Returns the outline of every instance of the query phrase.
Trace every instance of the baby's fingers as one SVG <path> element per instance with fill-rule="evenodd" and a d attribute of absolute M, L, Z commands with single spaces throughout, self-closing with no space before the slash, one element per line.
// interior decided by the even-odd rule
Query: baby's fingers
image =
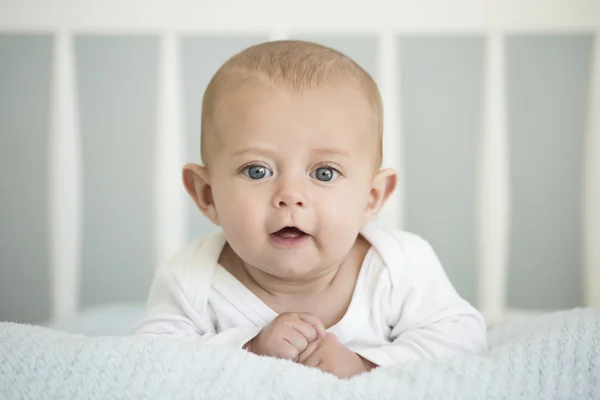
<path fill-rule="evenodd" d="M 319 318 L 307 313 L 298 313 L 298 318 L 312 326 L 316 330 L 317 334 L 317 338 L 320 339 L 325 337 L 327 332 L 324 325 Z"/>
<path fill-rule="evenodd" d="M 297 355 L 306 349 L 309 343 L 307 339 L 300 333 L 297 330 L 293 329 L 287 332 L 286 332 L 282 339 L 286 342 L 291 345 L 296 349 L 296 354 L 291 358 L 295 360 Z"/>
<path fill-rule="evenodd" d="M 313 352 L 308 358 L 305 359 L 300 363 L 308 367 L 319 368 L 322 362 L 321 358 L 318 353 Z"/>
<path fill-rule="evenodd" d="M 294 361 L 298 359 L 299 352 L 295 345 L 286 339 L 282 339 L 282 342 L 278 349 L 274 355 L 277 357 Z"/>
<path fill-rule="evenodd" d="M 297 362 L 300 364 L 303 364 L 309 366 L 306 363 L 309 358 L 313 357 L 313 355 L 319 346 L 320 340 L 319 340 L 311 342 L 304 351 L 299 354 Z"/>
<path fill-rule="evenodd" d="M 318 339 L 318 332 L 313 326 L 309 324 L 304 321 L 300 320 L 301 321 L 295 321 L 293 325 L 292 324 L 293 329 L 303 336 L 307 341 L 309 343 L 314 341 Z"/>

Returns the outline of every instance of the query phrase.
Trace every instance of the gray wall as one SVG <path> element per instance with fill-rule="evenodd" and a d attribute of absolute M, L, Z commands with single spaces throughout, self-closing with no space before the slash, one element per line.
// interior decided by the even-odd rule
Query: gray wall
<path fill-rule="evenodd" d="M 511 306 L 541 308 L 570 307 L 580 305 L 582 301 L 581 244 L 581 177 L 582 143 L 584 138 L 592 38 L 578 35 L 561 37 L 527 36 L 513 37 L 507 42 L 507 55 L 512 61 L 507 67 L 509 104 L 508 104 L 511 157 L 511 184 L 513 217 L 511 223 L 511 243 L 508 299 Z"/>
<path fill-rule="evenodd" d="M 52 37 L 39 35 L 0 35 L 0 278 L 0 320 L 9 320 L 22 322 L 39 321 L 49 314 L 48 209 L 47 205 L 48 181 L 48 138 Z"/>
<path fill-rule="evenodd" d="M 591 35 L 546 36 L 511 36 L 507 41 L 507 92 L 512 204 L 509 284 L 509 304 L 515 307 L 557 308 L 581 305 L 580 175 L 591 45 Z M 144 301 L 153 272 L 155 227 L 152 222 L 153 150 L 157 119 L 158 38 L 154 36 L 86 36 L 77 36 L 75 43 L 83 159 L 83 208 L 81 297 L 84 307 L 115 301 Z M 399 91 L 402 100 L 400 112 L 405 145 L 405 163 L 400 173 L 406 182 L 406 228 L 431 241 L 455 286 L 469 301 L 476 302 L 475 180 L 480 136 L 485 38 L 480 36 L 457 37 L 411 36 L 400 38 Z M 0 34 L 0 289 L 0 319 L 38 323 L 49 316 L 48 225 L 47 205 L 48 121 L 53 37 L 45 35 Z M 183 36 L 181 40 L 181 55 L 187 161 L 199 162 L 199 135 L 201 95 L 212 73 L 226 58 L 248 45 L 264 40 L 266 36 L 248 37 Z M 377 36 L 303 34 L 299 31 L 294 37 L 318 41 L 345 51 L 377 78 Z M 188 240 L 216 229 L 187 201 Z"/>

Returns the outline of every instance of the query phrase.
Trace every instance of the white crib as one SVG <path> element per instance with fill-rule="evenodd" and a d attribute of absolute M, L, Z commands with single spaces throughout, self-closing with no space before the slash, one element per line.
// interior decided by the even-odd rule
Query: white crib
<path fill-rule="evenodd" d="M 600 2 L 593 0 L 553 0 L 521 2 L 516 0 L 394 1 L 390 0 L 354 1 L 329 0 L 296 2 L 259 0 L 249 1 L 232 0 L 216 2 L 177 0 L 144 1 L 136 0 L 79 0 L 11 1 L 3 0 L 0 4 L 0 32 L 52 32 L 55 36 L 51 123 L 50 174 L 52 317 L 62 318 L 74 315 L 79 309 L 78 295 L 81 236 L 81 164 L 78 101 L 76 97 L 73 36 L 82 33 L 139 33 L 160 35 L 159 101 L 156 107 L 159 123 L 155 169 L 156 186 L 165 189 L 156 191 L 155 223 L 158 228 L 156 259 L 163 260 L 184 243 L 185 221 L 183 201 L 177 178 L 183 161 L 183 120 L 181 115 L 180 36 L 188 33 L 229 34 L 268 33 L 272 39 L 283 39 L 296 32 L 342 33 L 365 33 L 376 35 L 380 42 L 378 79 L 386 108 L 396 110 L 401 101 L 396 90 L 400 56 L 398 37 L 404 34 L 448 34 L 475 33 L 486 37 L 485 64 L 485 88 L 477 191 L 478 273 L 478 304 L 489 323 L 494 323 L 536 311 L 508 309 L 505 295 L 511 206 L 509 199 L 509 158 L 507 140 L 505 77 L 505 36 L 517 32 L 592 32 L 595 36 L 592 67 L 583 180 L 583 249 L 585 305 L 600 306 Z M 385 166 L 400 167 L 403 159 L 403 138 L 399 113 L 387 112 L 385 116 L 384 161 Z M 382 212 L 382 221 L 403 227 L 403 182 L 400 174 L 399 189 Z"/>

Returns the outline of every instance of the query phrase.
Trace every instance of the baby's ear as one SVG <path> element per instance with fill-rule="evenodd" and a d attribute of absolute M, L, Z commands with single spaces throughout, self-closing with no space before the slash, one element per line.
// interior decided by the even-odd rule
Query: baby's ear
<path fill-rule="evenodd" d="M 220 225 L 218 216 L 213 199 L 212 190 L 206 168 L 197 164 L 189 163 L 183 168 L 182 175 L 184 185 L 188 193 L 192 198 L 199 209 L 210 221 L 217 225 Z"/>
<path fill-rule="evenodd" d="M 363 226 L 370 222 L 374 216 L 378 213 L 395 189 L 397 184 L 397 172 L 389 167 L 378 172 L 373 179 L 363 222 Z"/>

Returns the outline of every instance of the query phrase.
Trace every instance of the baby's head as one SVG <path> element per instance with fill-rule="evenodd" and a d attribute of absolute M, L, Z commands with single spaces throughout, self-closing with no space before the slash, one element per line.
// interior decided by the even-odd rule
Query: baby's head
<path fill-rule="evenodd" d="M 395 187 L 396 178 L 394 170 L 380 170 L 382 151 L 382 105 L 378 89 L 372 78 L 352 60 L 337 51 L 317 44 L 298 41 L 266 42 L 247 49 L 229 59 L 215 74 L 205 92 L 202 111 L 201 152 L 204 166 L 189 164 L 184 169 L 184 184 L 203 214 L 222 228 L 230 246 L 242 260 L 278 278 L 289 280 L 308 279 L 343 261 L 355 242 L 360 229 L 374 217 Z"/>

